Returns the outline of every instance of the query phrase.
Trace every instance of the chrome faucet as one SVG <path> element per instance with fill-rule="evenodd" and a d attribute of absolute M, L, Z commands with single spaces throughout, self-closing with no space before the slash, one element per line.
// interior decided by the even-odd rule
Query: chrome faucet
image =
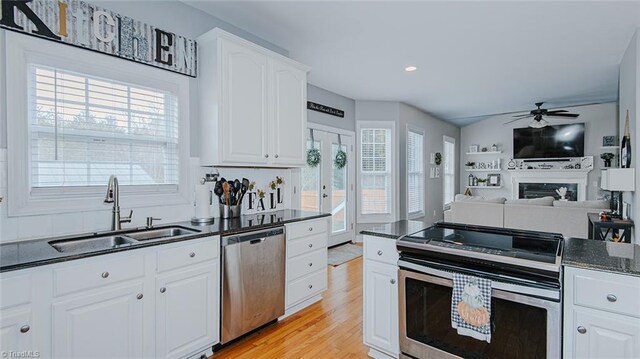
<path fill-rule="evenodd" d="M 113 203 L 112 216 L 111 226 L 111 230 L 121 230 L 121 223 L 130 223 L 132 218 L 133 210 L 131 210 L 128 217 L 120 217 L 119 196 L 119 189 L 118 180 L 115 175 L 111 175 L 109 179 L 107 187 L 107 191 L 104 203 Z"/>

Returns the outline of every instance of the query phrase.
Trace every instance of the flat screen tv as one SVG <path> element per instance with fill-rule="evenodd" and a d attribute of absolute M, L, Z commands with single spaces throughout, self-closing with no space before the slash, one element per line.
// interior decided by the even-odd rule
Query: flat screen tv
<path fill-rule="evenodd" d="M 575 123 L 577 124 L 557 125 L 551 125 L 541 128 L 517 128 L 513 129 L 513 154 L 515 159 L 526 159 L 584 157 L 584 135 L 585 127 L 584 123 Z"/>

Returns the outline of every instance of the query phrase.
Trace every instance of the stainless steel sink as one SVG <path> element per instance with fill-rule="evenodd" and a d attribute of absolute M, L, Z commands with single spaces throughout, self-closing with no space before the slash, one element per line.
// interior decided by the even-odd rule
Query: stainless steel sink
<path fill-rule="evenodd" d="M 173 226 L 175 227 L 169 227 L 149 229 L 125 234 L 127 237 L 132 238 L 138 241 L 154 240 L 161 239 L 171 238 L 176 237 L 187 235 L 192 235 L 197 233 L 200 231 L 185 228 L 183 227 Z"/>
<path fill-rule="evenodd" d="M 113 236 L 102 236 L 90 237 L 67 239 L 50 242 L 48 243 L 59 252 L 64 253 L 92 252 L 129 246 L 136 243 L 136 240 L 119 235 L 115 235 Z"/>

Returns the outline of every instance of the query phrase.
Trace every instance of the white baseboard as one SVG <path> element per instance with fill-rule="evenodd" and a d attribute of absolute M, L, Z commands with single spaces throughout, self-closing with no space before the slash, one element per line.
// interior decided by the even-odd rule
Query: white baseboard
<path fill-rule="evenodd" d="M 373 348 L 369 348 L 368 356 L 375 359 L 398 359 L 398 357 L 389 356 L 388 354 L 384 353 Z"/>

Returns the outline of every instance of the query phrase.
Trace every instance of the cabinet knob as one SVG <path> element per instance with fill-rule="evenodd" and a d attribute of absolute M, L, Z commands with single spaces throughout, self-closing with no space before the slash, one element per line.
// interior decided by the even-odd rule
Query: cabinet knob
<path fill-rule="evenodd" d="M 109 272 L 106 271 L 101 274 L 102 278 L 108 278 L 109 276 Z"/>
<path fill-rule="evenodd" d="M 165 287 L 161 287 L 159 291 L 161 292 L 159 293 L 165 293 L 166 292 L 166 288 Z"/>
<path fill-rule="evenodd" d="M 313 288 L 313 285 L 309 285 L 308 288 L 311 289 Z"/>
<path fill-rule="evenodd" d="M 311 267 L 312 267 L 313 263 L 309 263 L 308 266 Z"/>
<path fill-rule="evenodd" d="M 270 156 L 267 154 L 265 154 L 265 158 L 268 158 Z"/>
<path fill-rule="evenodd" d="M 30 330 L 30 326 L 29 325 L 25 325 L 21 327 L 20 330 L 21 333 L 26 333 Z"/>
<path fill-rule="evenodd" d="M 309 244 L 308 247 L 311 248 L 313 247 L 313 244 Z"/>
<path fill-rule="evenodd" d="M 142 293 L 138 293 L 140 294 L 137 294 L 136 298 L 139 300 L 143 298 L 143 294 Z"/>
<path fill-rule="evenodd" d="M 382 256 L 383 252 L 380 250 L 376 253 L 380 256 Z"/>
<path fill-rule="evenodd" d="M 396 282 L 396 280 L 395 279 L 391 279 L 390 282 L 391 284 L 395 284 Z"/>
<path fill-rule="evenodd" d="M 612 294 L 608 294 L 607 297 L 606 297 L 609 302 L 613 302 L 612 303 L 617 301 L 617 297 L 616 296 Z"/>
<path fill-rule="evenodd" d="M 279 157 L 278 154 L 274 154 L 276 155 L 273 157 L 278 158 Z"/>
<path fill-rule="evenodd" d="M 309 227 L 308 231 L 309 229 L 309 231 L 313 231 L 313 227 Z"/>
<path fill-rule="evenodd" d="M 193 252 L 192 251 L 189 255 L 190 258 L 191 256 L 191 258 L 195 257 L 195 253 Z"/>
<path fill-rule="evenodd" d="M 585 334 L 587 331 L 588 330 L 584 327 L 582 326 L 578 326 L 580 327 L 577 327 L 577 331 L 581 334 Z"/>

